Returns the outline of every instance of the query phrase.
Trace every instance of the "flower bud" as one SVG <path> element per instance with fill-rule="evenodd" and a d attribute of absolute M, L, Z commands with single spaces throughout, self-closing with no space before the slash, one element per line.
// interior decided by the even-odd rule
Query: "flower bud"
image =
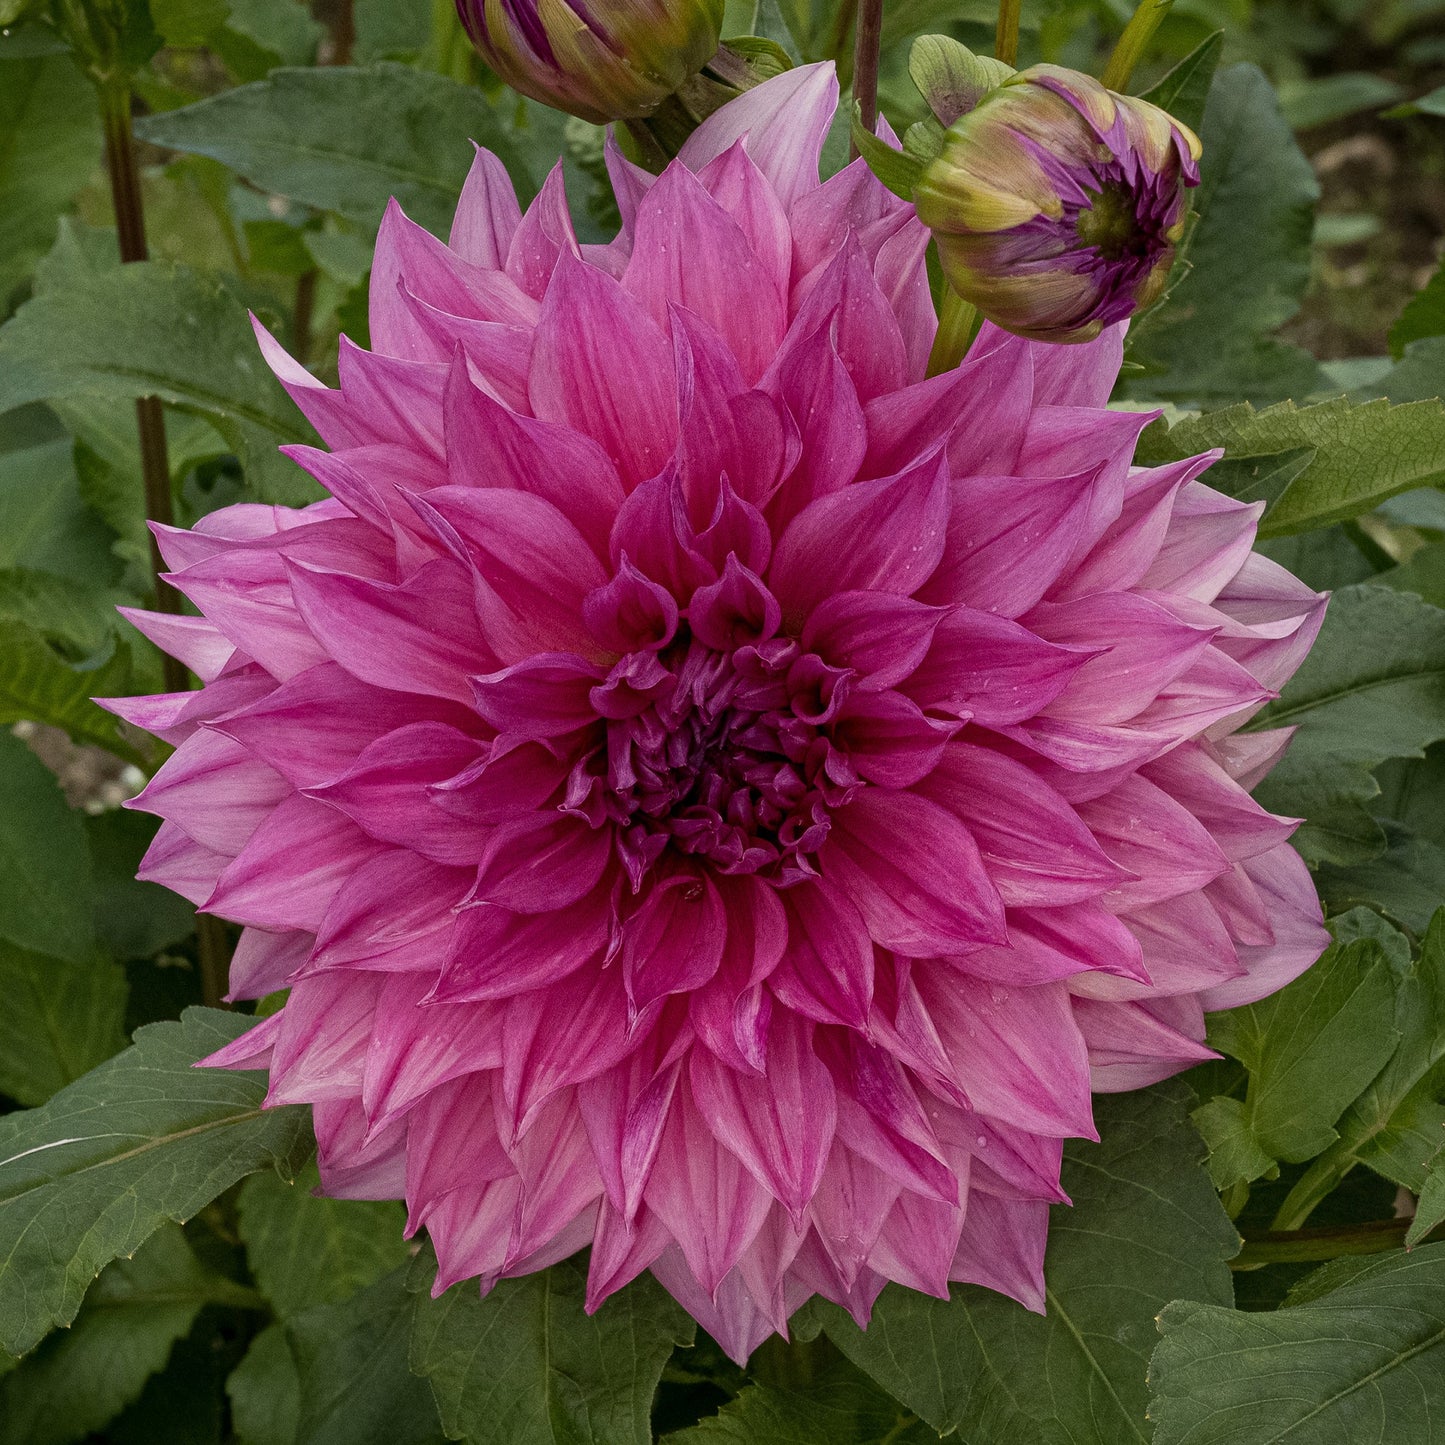
<path fill-rule="evenodd" d="M 916 189 L 917 212 L 937 240 L 943 270 L 954 290 L 998 326 L 1033 339 L 1056 342 L 1084 342 L 1154 301 L 1163 291 L 1188 212 L 1183 190 L 1198 184 L 1199 141 L 1192 131 L 1146 100 L 1113 93 L 1092 77 L 1051 65 L 1038 65 L 1012 76 L 954 122 Z"/>
<path fill-rule="evenodd" d="M 457 0 L 458 12 L 472 40 L 488 65 L 506 82 L 521 93 L 594 123 L 645 116 L 705 65 L 718 48 L 723 14 L 723 0 Z"/>

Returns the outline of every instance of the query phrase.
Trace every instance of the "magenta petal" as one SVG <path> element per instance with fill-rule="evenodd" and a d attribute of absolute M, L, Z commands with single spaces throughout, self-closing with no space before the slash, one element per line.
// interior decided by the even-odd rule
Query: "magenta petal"
<path fill-rule="evenodd" d="M 629 998 L 639 1010 L 669 994 L 691 991 L 707 983 L 718 970 L 725 944 L 727 919 L 716 885 L 706 872 L 681 871 L 656 883 L 623 929 L 622 966 Z"/>
<path fill-rule="evenodd" d="M 131 607 L 120 607 L 116 610 L 160 648 L 184 663 L 204 682 L 210 682 L 219 674 L 234 652 L 234 645 L 207 618 L 151 612 Z"/>
<path fill-rule="evenodd" d="M 579 819 L 554 811 L 542 811 L 494 829 L 480 860 L 474 896 L 478 902 L 490 903 L 522 913 L 546 913 L 576 902 L 596 885 L 611 856 L 611 840 L 608 831 L 593 829 Z"/>
<path fill-rule="evenodd" d="M 1048 1206 L 1044 1202 L 1007 1200 L 975 1189 L 969 1196 L 967 1226 L 958 1243 L 949 1277 L 953 1280 L 975 1284 L 1009 1295 L 1037 1314 L 1045 1313 L 1044 1254 L 1048 1223 Z"/>
<path fill-rule="evenodd" d="M 859 776 L 871 783 L 890 789 L 907 788 L 919 783 L 933 771 L 961 723 L 927 717 L 915 703 L 893 691 L 866 693 L 852 693 L 837 714 L 833 726 L 833 742 L 844 750 Z"/>
<path fill-rule="evenodd" d="M 803 646 L 837 667 L 851 669 L 857 674 L 859 686 L 868 690 L 895 687 L 913 674 L 926 657 L 937 628 L 946 612 L 895 594 L 864 591 L 842 591 L 827 598 L 811 611 L 801 636 Z"/>
<path fill-rule="evenodd" d="M 500 732 L 536 738 L 554 737 L 587 725 L 597 717 L 589 696 L 602 676 L 601 670 L 570 654 L 538 654 L 497 672 L 471 679 L 471 693 L 478 713 Z"/>
<path fill-rule="evenodd" d="M 1220 1057 L 1213 1050 L 1157 1017 L 1146 1002 L 1101 1002 L 1088 999 L 1075 999 L 1074 1016 L 1088 1048 L 1092 1089 L 1101 1092 L 1118 1092 L 1146 1087 L 1202 1061 Z"/>
<path fill-rule="evenodd" d="M 856 590 L 912 595 L 925 583 L 942 556 L 950 505 L 946 472 L 941 457 L 934 453 L 895 477 L 857 484 L 813 501 L 791 522 L 778 543 L 766 578 L 788 617 L 805 619 L 817 605 L 835 593 Z"/>
<path fill-rule="evenodd" d="M 532 406 L 538 418 L 566 423 L 595 440 L 612 461 L 628 489 L 658 472 L 673 449 L 677 434 L 671 349 L 665 336 L 640 305 L 611 277 L 563 254 L 547 289 L 537 329 L 530 386 Z"/>
<path fill-rule="evenodd" d="M 527 296 L 541 300 L 562 255 L 576 256 L 580 254 L 568 210 L 562 164 L 559 158 L 512 236 L 505 265 L 507 274 Z"/>
<path fill-rule="evenodd" d="M 866 791 L 835 814 L 833 831 L 823 853 L 824 875 L 853 899 L 865 917 L 871 936 L 880 945 L 913 957 L 955 952 L 980 943 L 1002 942 L 1005 936 L 1003 906 L 968 830 L 951 812 L 913 792 L 888 793 L 875 789 Z"/>
<path fill-rule="evenodd" d="M 741 1159 L 800 1225 L 804 1209 L 817 1189 L 831 1148 L 836 1116 L 831 1076 L 812 1050 L 811 1026 L 791 1017 L 780 1021 L 771 1038 L 766 1074 L 762 1077 L 737 1072 L 705 1050 L 692 1051 L 689 1076 L 696 1105 L 716 1138 Z"/>
<path fill-rule="evenodd" d="M 809 1018 L 860 1029 L 865 1025 L 872 996 L 874 969 L 873 946 L 864 918 L 847 893 L 824 878 L 804 883 L 782 895 L 788 918 L 788 947 L 768 982 L 771 992 L 788 1008 Z"/>
<path fill-rule="evenodd" d="M 490 151 L 478 146 L 473 162 L 461 192 L 448 243 L 452 251 L 474 266 L 495 270 L 502 269 L 513 236 L 521 219 L 521 212 L 512 183 L 502 162 Z"/>
<path fill-rule="evenodd" d="M 261 997 L 284 987 L 309 959 L 314 940 L 312 934 L 301 932 L 270 932 L 254 928 L 244 928 L 230 960 L 228 1001 Z"/>

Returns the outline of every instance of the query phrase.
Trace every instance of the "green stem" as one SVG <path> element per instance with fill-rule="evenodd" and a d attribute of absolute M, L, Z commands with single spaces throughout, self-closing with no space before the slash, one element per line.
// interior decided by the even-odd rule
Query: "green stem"
<path fill-rule="evenodd" d="M 1276 1263 L 1322 1262 L 1345 1256 L 1364 1255 L 1389 1251 L 1401 1247 L 1413 1220 L 1404 1218 L 1374 1221 L 1348 1226 L 1281 1231 L 1275 1230 L 1247 1234 L 1240 1254 L 1230 1262 L 1233 1270 L 1249 1270 Z M 1445 1231 L 1444 1225 L 1427 1236 L 1427 1240 L 1439 1239 Z"/>
<path fill-rule="evenodd" d="M 961 363 L 975 334 L 979 320 L 975 306 L 961 298 L 946 282 L 938 329 L 928 362 L 927 375 L 933 377 L 953 369 Z"/>
<path fill-rule="evenodd" d="M 877 89 L 881 47 L 882 0 L 858 0 L 852 88 L 854 100 L 858 107 L 861 126 L 869 136 L 875 133 L 878 115 Z M 856 146 L 850 144 L 850 159 L 856 159 L 859 153 Z"/>
<path fill-rule="evenodd" d="M 1120 38 L 1101 77 L 1103 85 L 1117 92 L 1123 92 L 1158 26 L 1171 7 L 1173 0 L 1142 0 Z"/>
<path fill-rule="evenodd" d="M 1315 1209 L 1339 1186 L 1356 1163 L 1353 1157 L 1336 1158 L 1327 1153 L 1317 1158 L 1293 1186 L 1276 1213 L 1271 1225 L 1272 1231 L 1297 1231 L 1301 1229 Z"/>
<path fill-rule="evenodd" d="M 995 58 L 1011 66 L 1016 64 L 1018 52 L 1021 9 L 1021 0 L 1000 0 L 997 20 L 995 46 Z"/>

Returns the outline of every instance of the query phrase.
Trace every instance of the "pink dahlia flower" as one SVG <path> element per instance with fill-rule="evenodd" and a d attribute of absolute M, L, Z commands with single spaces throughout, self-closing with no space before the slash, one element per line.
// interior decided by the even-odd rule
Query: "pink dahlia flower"
<path fill-rule="evenodd" d="M 1238 729 L 1299 665 L 1324 601 L 1251 548 L 1258 512 L 1198 482 L 1208 456 L 1148 470 L 1130 466 L 1143 415 L 1104 409 L 1122 355 L 1119 330 L 1058 350 L 988 329 L 955 373 L 923 379 L 933 333 L 921 224 L 858 163 L 819 185 L 816 163 L 837 95 L 830 67 L 780 75 L 711 117 L 659 179 L 610 156 L 625 227 L 607 247 L 576 244 L 556 172 L 524 216 L 496 159 L 479 153 L 447 246 L 390 210 L 372 271 L 372 353 L 342 341 L 339 390 L 326 389 L 261 334 L 269 362 L 331 448 L 290 452 L 332 495 L 301 511 L 243 504 L 160 536 L 174 580 L 204 615 L 134 620 L 205 679 L 204 691 L 110 704 L 178 747 L 138 801 L 165 820 L 142 872 L 245 927 L 231 973 L 236 998 L 290 987 L 289 1002 L 209 1063 L 270 1068 L 270 1104 L 312 1104 L 324 1187 L 338 1197 L 404 1197 L 441 1261 L 436 1287 L 534 1271 L 591 1244 L 590 1306 L 648 1268 L 738 1360 L 817 1292 L 864 1320 L 887 1279 L 933 1294 L 970 1280 L 1043 1308 L 1042 1256 L 1065 1137 L 1093 1137 L 1090 1093 L 1144 1086 L 1204 1058 L 1204 1012 L 1261 997 L 1301 972 L 1325 943 L 1312 885 L 1279 820 L 1248 797 L 1288 738 Z"/>

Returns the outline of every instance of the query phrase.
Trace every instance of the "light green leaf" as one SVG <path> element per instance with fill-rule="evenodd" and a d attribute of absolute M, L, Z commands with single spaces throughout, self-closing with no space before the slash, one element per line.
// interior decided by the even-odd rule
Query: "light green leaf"
<path fill-rule="evenodd" d="M 316 494 L 295 466 L 275 454 L 278 444 L 315 442 L 315 436 L 265 366 L 241 304 L 219 284 L 187 269 L 158 261 L 72 272 L 67 286 L 35 296 L 0 331 L 0 412 L 32 401 L 91 397 L 130 398 L 149 395 L 207 418 L 241 457 L 261 494 L 289 502 L 312 500 Z"/>
<path fill-rule="evenodd" d="M 923 35 L 911 46 L 908 63 L 909 75 L 935 117 L 946 128 L 959 117 L 973 110 L 981 99 L 1015 72 L 1013 67 L 991 57 L 976 55 L 961 43 L 946 35 Z"/>
<path fill-rule="evenodd" d="M 1367 110 L 1384 108 L 1399 100 L 1404 92 L 1397 83 L 1370 72 L 1355 71 L 1282 81 L 1279 88 L 1279 98 L 1285 118 L 1295 130 L 1306 129 Z"/>
<path fill-rule="evenodd" d="M 480 91 L 438 75 L 383 62 L 375 66 L 276 70 L 266 80 L 225 92 L 188 107 L 145 118 L 136 131 L 153 144 L 215 158 L 265 190 L 368 224 L 376 225 L 392 195 L 415 221 L 444 236 L 473 155 L 471 140 L 497 152 L 520 183 L 528 179 L 504 125 Z"/>
<path fill-rule="evenodd" d="M 21 948 L 79 962 L 88 961 L 95 947 L 91 923 L 92 875 L 87 843 L 80 816 L 68 807 L 54 776 L 25 744 L 5 730 L 0 732 L 0 850 L 0 939 Z"/>
<path fill-rule="evenodd" d="M 249 40 L 287 65 L 306 65 L 314 58 L 318 40 L 324 32 L 301 0 L 231 0 L 227 28 Z"/>
<path fill-rule="evenodd" d="M 356 36 L 356 59 L 363 63 L 386 60 L 410 61 L 423 53 L 431 39 L 432 7 L 428 0 L 356 0 L 354 9 Z"/>
<path fill-rule="evenodd" d="M 290 1319 L 285 1327 L 300 1380 L 298 1440 L 308 1445 L 440 1445 L 443 1437 L 435 1406 L 424 1382 L 408 1370 L 408 1343 L 414 1302 L 406 1287 L 407 1266 L 402 1266 L 375 1284 L 341 1302 L 316 1307 Z M 483 1378 L 476 1382 L 484 1389 L 489 1382 Z"/>
<path fill-rule="evenodd" d="M 110 658 L 97 668 L 75 666 L 67 662 L 39 633 L 27 625 L 0 617 L 0 725 L 26 720 L 61 728 L 77 742 L 101 747 L 128 761 L 142 764 L 145 759 L 119 732 L 115 718 L 92 703 L 91 697 L 124 695 L 131 692 L 132 668 L 127 647 L 119 642 Z"/>
<path fill-rule="evenodd" d="M 1437 607 L 1445 607 L 1445 543 L 1437 542 L 1424 546 L 1401 565 L 1378 575 L 1375 581 L 1401 591 L 1413 592 Z"/>
<path fill-rule="evenodd" d="M 1311 167 L 1297 145 L 1266 77 L 1253 66 L 1239 65 L 1215 73 L 1200 128 L 1203 151 L 1200 186 L 1190 196 L 1199 218 L 1187 242 L 1185 275 L 1177 275 L 1168 301 L 1154 309 L 1130 331 L 1130 357 L 1148 367 L 1149 374 L 1128 386 L 1131 397 L 1217 405 L 1244 396 L 1261 403 L 1307 394 L 1317 387 L 1318 365 L 1306 352 L 1270 338 L 1271 333 L 1294 315 L 1310 275 L 1313 213 L 1319 190 Z"/>
<path fill-rule="evenodd" d="M 0 568 L 22 567 L 50 573 L 84 583 L 106 583 L 119 571 L 110 553 L 112 538 L 106 527 L 86 507 L 81 496 L 69 436 L 35 446 L 0 453 Z"/>
<path fill-rule="evenodd" d="M 1103 1142 L 1067 1144 L 1063 1186 L 1075 1203 L 1052 1211 L 1045 1271 L 1048 1287 L 1047 1315 L 1038 1316 L 994 1292 L 958 1285 L 947 1303 L 890 1284 L 880 1298 L 866 1333 L 830 1304 L 819 1311 L 829 1335 L 851 1360 L 935 1429 L 971 1441 L 1069 1441 L 1071 1445 L 1124 1445 L 1147 1440 L 1145 1370 L 1155 1340 L 1154 1317 L 1166 1301 L 1186 1296 L 1226 1305 L 1232 1297 L 1227 1264 L 1240 1243 L 1202 1166 L 1203 1147 L 1184 1114 L 1194 1095 L 1177 1081 L 1141 1092 L 1098 1097 L 1095 1114 Z"/>
<path fill-rule="evenodd" d="M 232 1421 L 238 1445 L 296 1445 L 300 1403 L 300 1382 L 283 1323 L 273 1322 L 252 1340 L 245 1356 L 227 1379 L 226 1388 L 231 1404 Z"/>
<path fill-rule="evenodd" d="M 98 956 L 74 961 L 48 957 L 0 943 L 0 1063 L 0 1091 L 26 1106 L 36 1106 L 125 1047 L 124 1021 L 128 990 L 125 973 L 115 962 Z"/>
<path fill-rule="evenodd" d="M 1243 1100 L 1222 1095 L 1212 1098 L 1190 1115 L 1209 1148 L 1209 1171 L 1216 1188 L 1222 1192 L 1239 1183 L 1252 1182 L 1276 1167 L 1276 1159 L 1261 1147 L 1252 1130 Z"/>
<path fill-rule="evenodd" d="M 1304 462 L 1271 500 L 1260 528 L 1261 537 L 1281 536 L 1360 516 L 1394 495 L 1445 480 L 1445 405 L 1431 399 L 1394 405 L 1382 399 L 1356 404 L 1340 398 L 1300 409 L 1288 401 L 1258 412 L 1247 403 L 1183 419 L 1166 433 L 1153 427 L 1143 440 L 1145 454 L 1152 460 L 1181 458 L 1220 446 L 1230 459 L 1268 459 L 1292 452 Z M 1247 499 L 1267 493 L 1236 485 L 1228 490 Z"/>
<path fill-rule="evenodd" d="M 1307 818 L 1294 843 L 1307 858 L 1349 864 L 1367 861 L 1384 850 L 1386 837 L 1365 806 L 1379 791 L 1370 770 L 1389 758 L 1419 757 L 1427 746 L 1445 737 L 1445 613 L 1408 593 L 1368 585 L 1343 588 L 1332 597 L 1318 641 L 1279 699 L 1264 710 L 1256 722 L 1263 727 L 1298 726 L 1289 751 L 1255 794 L 1273 812 Z"/>
<path fill-rule="evenodd" d="M 368 1202 L 317 1197 L 311 1191 L 319 1182 L 312 1166 L 290 1183 L 273 1173 L 257 1174 L 245 1182 L 239 1198 L 239 1228 L 252 1274 L 282 1319 L 316 1305 L 339 1302 L 408 1260 L 411 1250 L 404 1239 L 405 1209 L 397 1201 Z"/>
<path fill-rule="evenodd" d="M 1305 1172 L 1280 1208 L 1273 1227 L 1296 1230 L 1356 1164 L 1363 1164 L 1396 1183 L 1418 1191 L 1423 1182 L 1428 1161 L 1445 1140 L 1445 985 L 1445 913 L 1439 913 L 1425 937 L 1418 961 L 1407 964 L 1396 986 L 1394 1027 L 1400 1042 L 1382 1069 L 1336 1122 L 1337 1139 Z"/>
<path fill-rule="evenodd" d="M 1160 1316 L 1161 1341 L 1150 1365 L 1151 1417 L 1156 1423 L 1155 1445 L 1362 1445 L 1365 1441 L 1425 1445 L 1440 1441 L 1440 1380 L 1445 1377 L 1445 1245 L 1429 1245 L 1409 1254 L 1396 1251 L 1348 1271 L 1340 1287 L 1275 1312 L 1241 1312 L 1193 1302 L 1171 1303 Z"/>
<path fill-rule="evenodd" d="M 925 1445 L 939 1440 L 939 1435 L 847 1362 L 834 1360 L 804 1385 L 792 1390 L 768 1383 L 750 1383 L 715 1415 L 688 1429 L 663 1436 L 665 1445 L 877 1445 Z"/>
<path fill-rule="evenodd" d="M 474 1281 L 458 1284 L 437 1299 L 418 1293 L 411 1348 L 411 1369 L 430 1381 L 448 1438 L 485 1445 L 649 1445 L 651 1403 L 662 1369 L 675 1345 L 691 1343 L 694 1323 L 649 1275 L 610 1298 L 592 1317 L 584 1313 L 586 1265 L 571 1259 L 535 1275 L 501 1280 L 483 1300 Z M 410 1284 L 421 1292 L 428 1288 L 435 1268 L 418 1263 Z"/>
<path fill-rule="evenodd" d="M 63 649 L 73 660 L 83 660 L 110 647 L 117 631 L 116 604 L 130 599 L 118 591 L 96 587 L 54 573 L 23 568 L 0 569 L 0 619 L 17 623 Z"/>
<path fill-rule="evenodd" d="M 265 1074 L 194 1069 L 194 1062 L 241 1035 L 253 1020 L 226 1012 L 191 1008 L 181 1021 L 143 1026 L 133 1047 L 66 1088 L 38 1109 L 0 1117 L 0 1349 L 25 1354 L 53 1327 L 73 1320 L 90 1280 L 110 1261 L 133 1251 L 166 1220 L 184 1221 L 244 1175 L 273 1165 L 292 1172 L 310 1147 L 304 1109 L 263 1110 Z"/>
<path fill-rule="evenodd" d="M 5 1421 L 5 1445 L 65 1445 L 97 1431 L 139 1395 L 148 1377 L 164 1367 L 174 1343 L 189 1331 L 203 1305 L 251 1300 L 250 1293 L 202 1268 L 178 1226 L 167 1225 L 150 1237 L 130 1259 L 118 1260 L 106 1268 L 89 1291 L 73 1327 L 46 1340 L 0 1387 L 0 1415 Z"/>
<path fill-rule="evenodd" d="M 1411 1249 L 1445 1221 L 1445 1145 L 1432 1162 L 1420 1191 L 1415 1217 L 1406 1235 L 1406 1247 Z"/>
<path fill-rule="evenodd" d="M 98 164 L 101 132 L 94 90 L 66 53 L 33 58 L 0 60 L 0 316 L 37 259 L 48 249 L 54 238 L 57 219 L 68 210 Z"/>
<path fill-rule="evenodd" d="M 186 939 L 195 929 L 195 910 L 188 900 L 155 883 L 137 881 L 135 874 L 159 827 L 158 819 L 138 812 L 116 809 L 84 819 L 90 845 L 95 879 L 97 933 L 107 951 L 118 960 L 147 958 Z"/>

